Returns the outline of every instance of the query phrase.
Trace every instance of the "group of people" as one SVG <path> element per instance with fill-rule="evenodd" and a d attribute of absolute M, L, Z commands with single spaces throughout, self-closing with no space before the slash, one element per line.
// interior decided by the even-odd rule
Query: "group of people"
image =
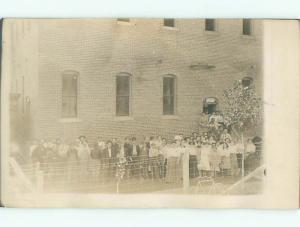
<path fill-rule="evenodd" d="M 256 146 L 249 138 L 244 146 L 239 139 L 234 140 L 226 128 L 217 139 L 214 134 L 207 132 L 200 134 L 195 132 L 191 135 L 186 137 L 182 134 L 176 135 L 173 140 L 169 141 L 161 136 L 151 137 L 145 137 L 139 143 L 135 137 L 127 137 L 121 142 L 115 138 L 111 140 L 105 141 L 99 137 L 96 142 L 92 145 L 88 142 L 86 136 L 81 136 L 73 143 L 69 144 L 63 143 L 59 138 L 52 142 L 42 140 L 36 141 L 31 145 L 29 154 L 32 164 L 39 164 L 41 169 L 50 176 L 57 174 L 61 171 L 68 171 L 68 177 L 80 177 L 85 178 L 90 175 L 92 175 L 97 178 L 110 179 L 117 177 L 125 178 L 138 177 L 162 180 L 166 182 L 176 182 L 182 180 L 184 154 L 188 153 L 189 161 L 189 176 L 192 178 L 199 176 L 237 176 L 241 174 L 243 152 L 246 155 L 245 160 L 245 167 L 249 169 L 255 158 Z"/>
<path fill-rule="evenodd" d="M 77 140 L 71 143 L 66 143 L 58 139 L 53 141 L 39 140 L 34 140 L 30 146 L 28 154 L 29 160 L 33 166 L 39 166 L 47 178 L 54 178 L 58 176 L 62 176 L 75 180 L 79 178 L 84 179 L 91 177 L 98 180 L 111 180 L 116 178 L 133 178 L 154 179 L 166 182 L 177 182 L 183 179 L 184 158 L 188 157 L 189 169 L 189 177 L 194 178 L 200 176 L 240 176 L 243 168 L 246 172 L 254 169 L 258 164 L 260 157 L 258 150 L 253 138 L 243 141 L 237 136 L 232 135 L 232 131 L 223 116 L 219 113 L 213 113 L 208 117 L 206 121 L 200 122 L 201 133 L 195 132 L 187 136 L 180 134 L 175 135 L 171 140 L 160 136 L 147 136 L 138 141 L 136 137 L 125 137 L 122 141 L 116 138 L 109 140 L 105 140 L 99 136 L 93 144 L 88 142 L 87 138 L 83 135 L 79 136 Z M 12 152 L 16 154 L 19 152 Z"/>

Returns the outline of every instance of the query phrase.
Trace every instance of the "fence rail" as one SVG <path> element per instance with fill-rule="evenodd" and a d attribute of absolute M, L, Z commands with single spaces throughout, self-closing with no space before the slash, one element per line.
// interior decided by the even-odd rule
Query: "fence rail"
<path fill-rule="evenodd" d="M 186 152 L 179 157 L 172 157 L 164 158 L 163 156 L 151 157 L 143 156 L 124 158 L 91 159 L 81 160 L 55 160 L 18 165 L 16 161 L 11 159 L 10 164 L 12 171 L 24 184 L 29 191 L 46 192 L 78 192 L 101 193 L 143 193 L 168 191 L 174 189 L 179 189 L 186 193 L 229 194 L 229 188 L 238 183 L 241 179 L 240 156 L 237 156 L 236 162 L 230 169 L 226 169 L 222 159 L 214 160 L 210 160 L 210 170 L 203 170 L 200 159 Z M 251 179 L 253 169 L 248 169 L 245 179 Z M 226 160 L 231 161 L 230 155 Z M 239 193 L 244 193 L 242 188 Z"/>

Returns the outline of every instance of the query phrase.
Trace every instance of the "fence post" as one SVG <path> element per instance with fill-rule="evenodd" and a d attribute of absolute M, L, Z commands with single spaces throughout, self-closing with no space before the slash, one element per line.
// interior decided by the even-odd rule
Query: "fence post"
<path fill-rule="evenodd" d="M 38 162 L 35 170 L 36 182 L 36 186 L 37 192 L 42 193 L 44 188 L 44 180 L 43 171 L 40 170 L 40 163 Z"/>
<path fill-rule="evenodd" d="M 190 187 L 189 178 L 189 151 L 186 150 L 183 156 L 183 187 L 184 193 L 189 193 L 189 185 Z"/>
<path fill-rule="evenodd" d="M 243 134 L 242 132 L 241 137 L 241 138 L 243 146 L 242 161 L 242 178 L 246 177 L 245 176 L 245 149 L 246 149 L 245 145 L 246 147 Z"/>

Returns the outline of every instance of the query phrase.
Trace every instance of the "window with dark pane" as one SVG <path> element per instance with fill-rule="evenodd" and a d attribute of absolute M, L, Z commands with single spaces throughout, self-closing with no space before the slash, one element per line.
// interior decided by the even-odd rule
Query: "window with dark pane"
<path fill-rule="evenodd" d="M 121 76 L 117 76 L 116 81 L 116 115 L 119 116 L 129 116 L 130 108 L 130 76 L 123 75 Z"/>
<path fill-rule="evenodd" d="M 174 115 L 175 113 L 175 78 L 173 77 L 164 77 L 163 80 L 163 114 L 166 115 Z"/>
<path fill-rule="evenodd" d="M 175 20 L 172 18 L 167 18 L 165 19 L 164 20 L 164 26 L 169 27 L 175 27 Z"/>
<path fill-rule="evenodd" d="M 77 113 L 78 89 L 78 75 L 75 73 L 70 73 L 68 74 L 63 74 L 62 79 L 62 117 L 65 118 L 70 118 L 77 117 Z"/>
<path fill-rule="evenodd" d="M 217 111 L 217 107 L 218 101 L 217 99 L 213 97 L 208 97 L 210 98 L 205 98 L 204 102 L 203 103 L 203 113 L 210 114 L 211 114 Z"/>
<path fill-rule="evenodd" d="M 251 24 L 251 20 L 249 19 L 243 19 L 243 35 L 251 35 L 251 29 L 252 31 Z"/>
<path fill-rule="evenodd" d="M 117 18 L 117 21 L 124 22 L 130 22 L 130 19 L 128 18 Z"/>
<path fill-rule="evenodd" d="M 208 31 L 215 31 L 216 30 L 215 23 L 215 19 L 205 19 L 205 30 Z"/>

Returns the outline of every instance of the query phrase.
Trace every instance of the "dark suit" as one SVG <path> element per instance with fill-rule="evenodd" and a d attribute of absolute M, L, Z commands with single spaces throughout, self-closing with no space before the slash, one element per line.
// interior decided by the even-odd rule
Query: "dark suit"
<path fill-rule="evenodd" d="M 102 151 L 103 151 L 101 146 L 98 145 L 98 143 L 99 142 L 95 143 L 94 148 L 91 153 L 92 158 L 95 159 L 101 159 L 102 157 Z"/>
<path fill-rule="evenodd" d="M 132 146 L 132 156 L 140 156 L 142 152 L 141 153 L 141 149 L 139 145 L 135 144 L 133 145 Z M 134 148 L 133 150 L 134 146 L 136 146 L 136 154 L 133 153 L 133 152 Z"/>
<path fill-rule="evenodd" d="M 119 145 L 117 143 L 113 143 L 111 149 L 111 157 L 113 158 L 117 158 L 118 152 L 119 154 L 120 149 Z"/>
<path fill-rule="evenodd" d="M 126 143 L 124 145 L 124 155 L 127 159 L 131 157 L 132 157 L 133 153 L 133 148 L 132 144 Z"/>
<path fill-rule="evenodd" d="M 117 156 L 119 152 L 119 145 L 117 144 L 112 144 L 110 150 L 107 148 L 104 149 L 102 153 L 103 153 L 102 159 L 104 160 L 107 171 L 108 172 L 107 175 L 109 178 L 113 178 L 115 176 L 116 170 Z"/>
<path fill-rule="evenodd" d="M 142 152 L 142 150 L 140 146 L 136 144 L 131 144 L 130 148 L 132 151 L 131 150 L 132 168 L 132 175 L 135 176 L 141 176 L 142 172 L 142 171 L 143 165 L 142 167 L 143 159 L 141 158 Z"/>

